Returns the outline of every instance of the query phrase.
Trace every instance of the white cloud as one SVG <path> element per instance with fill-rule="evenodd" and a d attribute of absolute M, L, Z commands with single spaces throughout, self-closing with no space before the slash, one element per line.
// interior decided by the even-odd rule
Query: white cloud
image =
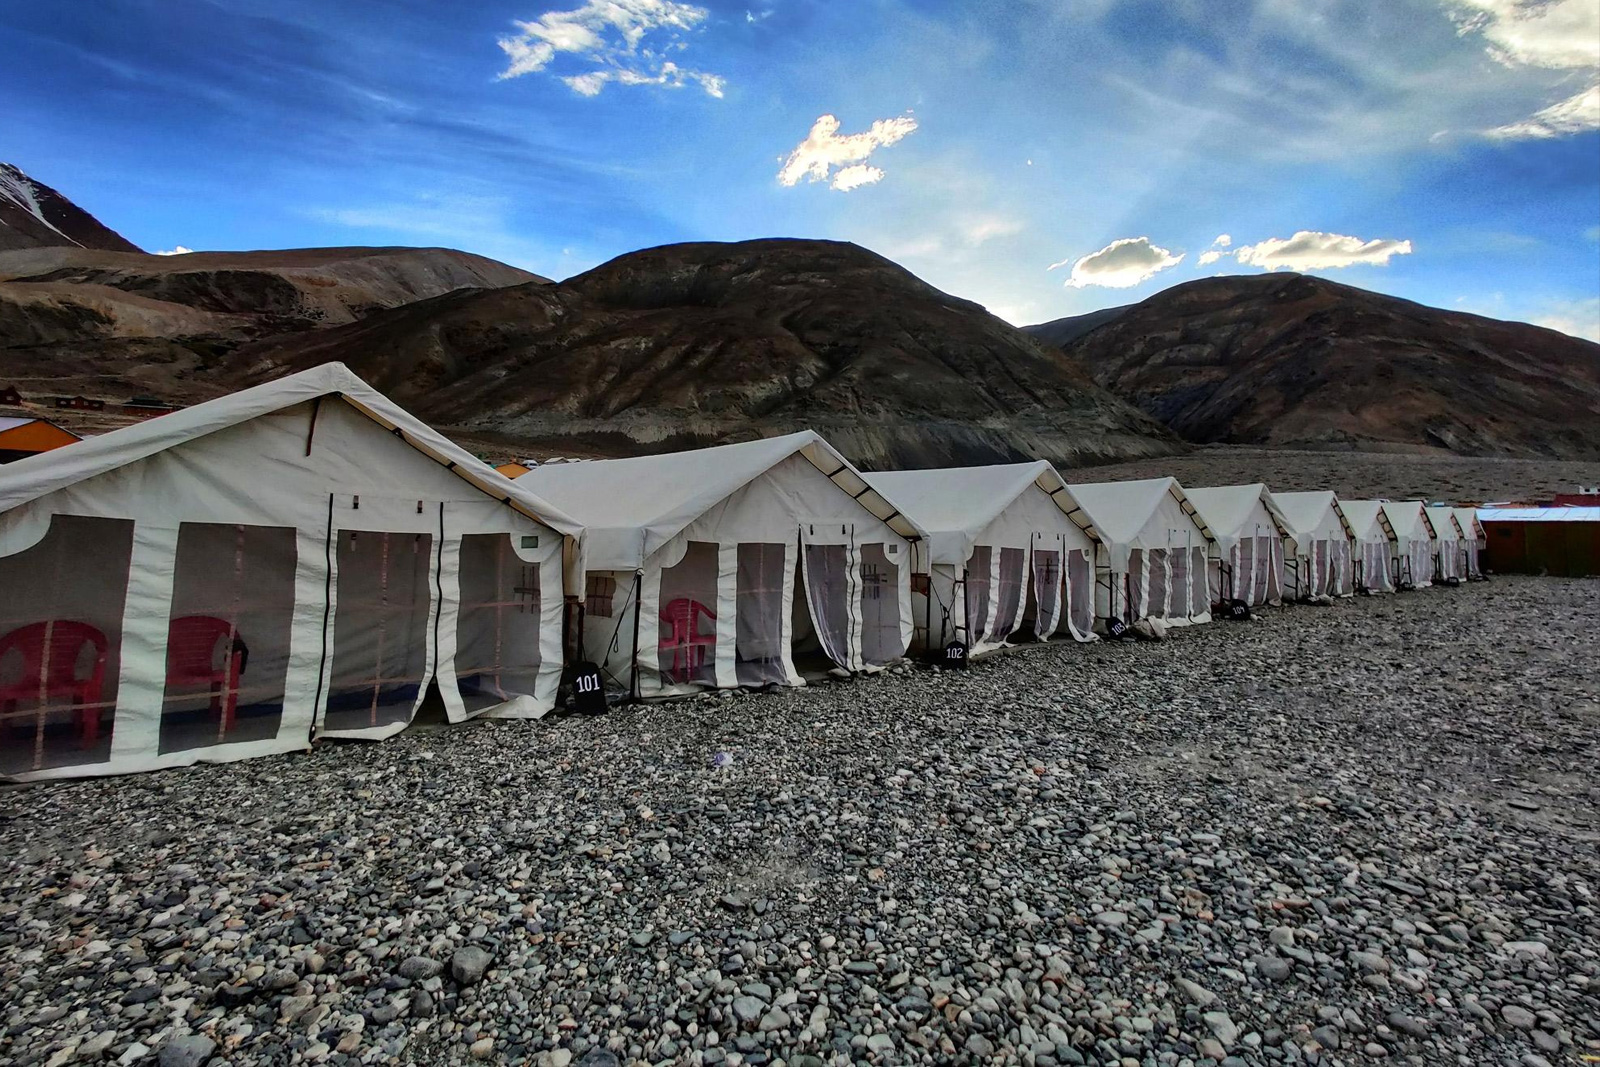
<path fill-rule="evenodd" d="M 548 12 L 535 21 L 517 21 L 518 33 L 499 38 L 498 43 L 508 60 L 508 66 L 498 77 L 503 80 L 543 71 L 562 53 L 600 65 L 594 70 L 559 78 L 576 93 L 587 96 L 598 95 L 609 83 L 680 88 L 692 82 L 699 85 L 710 96 L 722 98 L 726 81 L 717 75 L 685 68 L 662 58 L 660 52 L 640 45 L 652 33 L 669 38 L 662 47 L 683 49 L 682 34 L 698 27 L 708 17 L 706 9 L 674 0 L 589 0 L 575 10 Z"/>
<path fill-rule="evenodd" d="M 1536 325 L 1544 326 L 1577 337 L 1600 343 L 1600 298 L 1591 298 L 1583 300 L 1576 300 L 1552 306 L 1542 315 L 1531 320 Z"/>
<path fill-rule="evenodd" d="M 1495 139 L 1548 139 L 1600 129 L 1600 4 L 1592 0 L 1448 0 L 1462 36 L 1480 35 L 1490 55 L 1503 65 L 1581 72 L 1591 84 L 1540 110 L 1527 119 L 1484 131 Z"/>
<path fill-rule="evenodd" d="M 180 245 L 176 245 L 173 249 L 164 251 L 156 251 L 154 254 L 161 256 L 170 256 L 191 254 L 193 249 Z"/>
<path fill-rule="evenodd" d="M 1238 263 L 1270 270 L 1285 269 L 1298 271 L 1336 269 L 1358 264 L 1386 266 L 1392 256 L 1412 253 L 1412 243 L 1408 240 L 1362 240 L 1356 237 L 1313 231 L 1298 231 L 1288 239 L 1274 238 L 1238 248 L 1235 253 Z"/>
<path fill-rule="evenodd" d="M 1492 56 L 1506 65 L 1518 64 L 1557 69 L 1584 69 L 1600 64 L 1600 7 L 1591 0 L 1447 0 L 1454 12 L 1461 35 L 1480 34 Z"/>
<path fill-rule="evenodd" d="M 1546 139 L 1596 130 L 1600 130 L 1600 82 L 1567 99 L 1540 110 L 1528 119 L 1488 130 L 1488 136 L 1498 139 Z"/>
<path fill-rule="evenodd" d="M 1213 249 L 1202 252 L 1199 256 L 1198 261 L 1199 266 L 1208 266 L 1218 261 L 1231 253 Z"/>
<path fill-rule="evenodd" d="M 1228 234 L 1224 233 L 1217 236 L 1212 243 L 1215 248 L 1226 248 L 1230 247 L 1232 243 L 1232 237 Z"/>
<path fill-rule="evenodd" d="M 857 164 L 840 169 L 835 173 L 831 186 L 837 191 L 848 191 L 865 185 L 877 183 L 883 178 L 884 172 L 879 168 L 862 164 Z"/>
<path fill-rule="evenodd" d="M 896 143 L 917 129 L 917 122 L 910 115 L 874 121 L 866 132 L 839 136 L 840 121 L 829 113 L 817 119 L 806 138 L 787 157 L 778 175 L 781 184 L 792 187 L 804 179 L 815 181 L 827 180 L 835 167 L 840 169 L 833 175 L 832 188 L 844 191 L 880 181 L 885 174 L 877 167 L 863 164 L 879 148 Z"/>
<path fill-rule="evenodd" d="M 1185 257 L 1181 254 L 1174 256 L 1169 250 L 1153 245 L 1148 237 L 1118 239 L 1101 250 L 1082 257 L 1072 263 L 1071 275 L 1064 285 L 1074 288 L 1083 288 L 1091 285 L 1112 288 L 1131 288 L 1160 272 L 1177 265 Z M 1047 268 L 1053 270 L 1066 265 L 1069 260 L 1063 260 Z"/>

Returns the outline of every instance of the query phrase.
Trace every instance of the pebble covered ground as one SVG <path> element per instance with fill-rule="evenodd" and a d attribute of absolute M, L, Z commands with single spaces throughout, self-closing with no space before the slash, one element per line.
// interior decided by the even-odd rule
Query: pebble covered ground
<path fill-rule="evenodd" d="M 418 730 L 381 744 L 327 744 L 306 755 L 0 792 L 0 1062 L 13 1064 L 524 1063 L 549 1064 L 977 1063 L 1167 1065 L 1339 1064 L 1568 1065 L 1600 1052 L 1600 791 L 1595 781 L 1600 702 L 1600 583 L 1532 578 L 1265 612 L 1260 621 L 1202 626 L 1154 643 L 1024 649 L 953 674 L 920 669 L 798 691 L 713 697 L 604 715 Z"/>

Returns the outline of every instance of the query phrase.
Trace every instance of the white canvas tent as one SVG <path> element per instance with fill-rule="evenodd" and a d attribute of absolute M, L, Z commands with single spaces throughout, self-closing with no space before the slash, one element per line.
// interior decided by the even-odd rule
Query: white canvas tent
<path fill-rule="evenodd" d="M 1153 617 L 1174 625 L 1210 621 L 1210 599 L 1207 581 L 1207 564 L 1215 539 L 1180 484 L 1171 477 L 1133 481 L 1071 484 L 1067 487 L 1084 511 L 1101 542 L 1096 565 L 1096 618 L 1102 621 L 1116 617 L 1127 623 Z"/>
<path fill-rule="evenodd" d="M 1396 542 L 1395 586 L 1399 589 L 1419 588 L 1431 584 L 1434 574 L 1435 544 L 1422 501 L 1408 501 L 1384 501 L 1382 508 L 1393 530 Z"/>
<path fill-rule="evenodd" d="M 1025 631 L 1041 641 L 1061 633 L 1080 641 L 1093 640 L 1093 586 L 1097 542 L 1090 523 L 1053 467 L 1047 461 L 946 469 L 865 473 L 864 478 L 929 533 L 926 591 L 913 592 L 913 615 L 923 649 L 939 649 L 952 640 L 961 641 L 973 656 L 1003 646 L 1012 636 Z"/>
<path fill-rule="evenodd" d="M 388 401 L 340 364 L 329 364 L 8 465 L 0 474 L 0 769 L 18 779 L 117 773 L 302 749 L 316 736 L 381 738 L 405 728 L 435 681 L 451 721 L 482 713 L 536 716 L 553 707 L 560 676 L 564 537 L 578 526 Z"/>
<path fill-rule="evenodd" d="M 1287 528 L 1295 558 L 1287 565 L 1286 588 L 1291 599 L 1303 599 L 1310 596 L 1350 596 L 1355 591 L 1357 562 L 1362 556 L 1363 548 L 1336 495 L 1332 491 L 1273 492 L 1271 501 Z M 1380 546 L 1380 569 L 1387 573 L 1388 550 Z"/>
<path fill-rule="evenodd" d="M 1457 522 L 1462 534 L 1461 549 L 1461 572 L 1463 577 L 1470 580 L 1482 579 L 1481 552 L 1486 546 L 1486 536 L 1477 514 L 1477 509 L 1472 507 L 1459 507 L 1454 509 Z"/>
<path fill-rule="evenodd" d="M 1428 506 L 1423 511 L 1433 538 L 1435 576 L 1442 580 L 1454 579 L 1458 581 L 1466 578 L 1460 553 L 1464 539 L 1463 532 L 1455 516 L 1455 508 L 1447 506 Z"/>
<path fill-rule="evenodd" d="M 796 655 L 850 671 L 871 671 L 902 658 L 912 638 L 910 583 L 913 547 L 923 533 L 817 434 L 808 431 L 770 439 L 647 457 L 539 465 L 515 481 L 574 515 L 584 524 L 585 596 L 582 655 L 600 666 L 608 687 L 645 697 L 690 693 L 706 687 L 804 683 Z"/>
<path fill-rule="evenodd" d="M 1208 565 L 1208 584 L 1212 605 L 1239 598 L 1253 607 L 1282 603 L 1285 573 L 1284 542 L 1288 535 L 1280 516 L 1274 512 L 1267 486 L 1259 483 L 1241 485 L 1185 489 L 1189 499 L 1195 506 L 1216 539 L 1216 550 Z"/>
<path fill-rule="evenodd" d="M 1399 565 L 1399 544 L 1383 502 L 1375 500 L 1341 499 L 1337 502 L 1354 539 L 1354 583 L 1357 590 L 1371 593 L 1395 591 Z"/>

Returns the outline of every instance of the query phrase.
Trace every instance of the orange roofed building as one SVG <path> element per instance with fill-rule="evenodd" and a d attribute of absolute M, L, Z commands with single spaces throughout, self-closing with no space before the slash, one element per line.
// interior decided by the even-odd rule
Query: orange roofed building
<path fill-rule="evenodd" d="M 0 463 L 7 463 L 32 455 L 48 451 L 80 440 L 79 436 L 46 420 L 28 417 L 12 417 L 0 416 Z"/>

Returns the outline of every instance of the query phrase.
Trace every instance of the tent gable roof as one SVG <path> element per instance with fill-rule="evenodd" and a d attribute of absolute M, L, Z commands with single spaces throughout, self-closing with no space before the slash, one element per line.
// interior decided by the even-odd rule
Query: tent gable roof
<path fill-rule="evenodd" d="M 801 455 L 870 513 L 909 540 L 920 540 L 921 529 L 872 487 L 850 463 L 813 430 L 783 436 L 653 456 L 537 465 L 515 481 L 572 514 L 588 528 L 621 531 L 636 529 L 644 532 L 640 559 L 650 554 L 721 501 L 792 456 Z"/>
<path fill-rule="evenodd" d="M 1344 499 L 1339 501 L 1340 507 L 1357 537 L 1375 523 L 1381 528 L 1388 539 L 1394 541 L 1397 535 L 1382 501 L 1374 500 Z"/>
<path fill-rule="evenodd" d="M 1070 483 L 1067 487 L 1095 524 L 1102 542 L 1125 544 L 1137 538 L 1166 497 L 1171 496 L 1190 517 L 1209 541 L 1215 541 L 1215 534 L 1175 478 L 1165 478 L 1093 483 Z"/>
<path fill-rule="evenodd" d="M 581 526 L 557 508 L 515 484 L 376 391 L 341 363 L 329 363 L 75 443 L 69 447 L 22 459 L 0 470 L 0 513 L 56 491 L 274 412 L 335 396 L 485 494 L 564 534 L 577 533 Z"/>
<path fill-rule="evenodd" d="M 1277 533 L 1282 536 L 1287 533 L 1282 517 L 1271 504 L 1271 496 L 1265 483 L 1251 483 L 1240 485 L 1198 488 L 1186 488 L 1186 492 L 1218 539 L 1232 540 L 1241 535 L 1243 526 L 1249 522 L 1258 504 L 1262 506 L 1273 523 Z"/>
<path fill-rule="evenodd" d="M 895 505 L 906 510 L 937 542 L 950 540 L 953 554 L 965 560 L 978 536 L 1033 487 L 1044 493 L 1064 517 L 1096 544 L 1101 540 L 1095 526 L 1052 465 L 1042 460 L 1027 463 L 864 473 L 863 477 Z"/>

